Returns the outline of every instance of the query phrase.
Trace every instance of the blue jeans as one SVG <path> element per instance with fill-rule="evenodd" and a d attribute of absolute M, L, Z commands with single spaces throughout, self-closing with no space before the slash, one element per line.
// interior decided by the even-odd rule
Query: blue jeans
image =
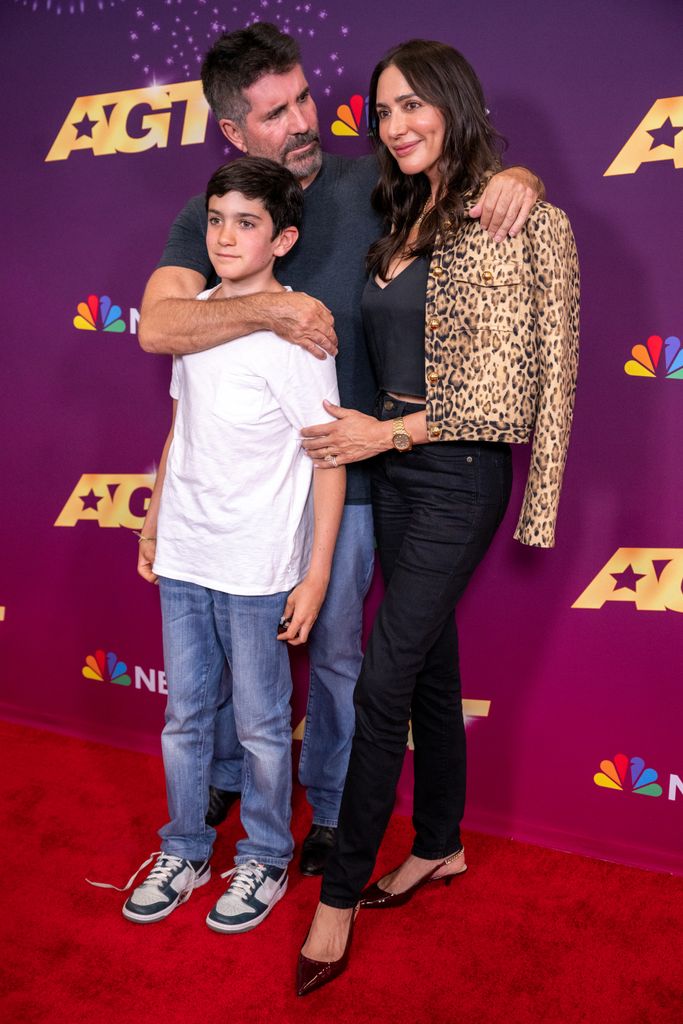
<path fill-rule="evenodd" d="M 370 505 L 346 505 L 337 541 L 330 581 L 325 602 L 309 639 L 310 680 L 305 730 L 299 765 L 299 779 L 313 808 L 313 823 L 336 827 L 354 729 L 353 693 L 362 661 L 361 643 L 363 602 L 371 583 L 374 566 L 374 547 L 372 513 Z M 216 720 L 215 755 L 210 782 L 223 790 L 240 790 L 241 786 L 241 755 L 229 693 L 225 693 Z"/>
<path fill-rule="evenodd" d="M 252 858 L 269 865 L 285 868 L 292 856 L 293 842 L 290 830 L 291 804 L 291 678 L 286 645 L 276 639 L 278 623 L 286 601 L 286 592 L 265 596 L 235 596 L 189 583 L 163 578 L 159 579 L 168 697 L 162 744 L 170 820 L 160 831 L 162 851 L 192 860 L 206 860 L 211 854 L 216 831 L 205 823 L 217 709 L 225 686 L 229 686 L 236 734 L 243 751 L 241 818 L 247 837 L 238 841 L 235 863 L 243 863 Z M 229 678 L 223 672 L 226 662 L 230 670 Z"/>

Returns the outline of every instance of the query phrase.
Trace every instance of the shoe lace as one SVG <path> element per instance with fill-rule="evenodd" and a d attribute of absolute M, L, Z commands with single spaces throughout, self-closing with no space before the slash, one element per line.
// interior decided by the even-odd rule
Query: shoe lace
<path fill-rule="evenodd" d="M 183 859 L 176 856 L 162 853 L 159 857 L 156 864 L 142 884 L 143 886 L 152 885 L 156 887 L 164 885 L 178 869 L 183 867 L 186 862 Z"/>
<path fill-rule="evenodd" d="M 138 868 L 123 887 L 118 887 L 112 884 L 93 881 L 86 878 L 86 882 L 96 887 L 111 888 L 122 893 L 131 888 L 135 880 L 141 871 L 151 863 L 154 858 L 158 856 L 158 861 L 142 884 L 146 885 L 160 886 L 167 882 L 171 876 L 184 862 L 182 858 L 155 850 Z"/>
<path fill-rule="evenodd" d="M 222 878 L 232 878 L 229 889 L 243 899 L 252 895 L 263 882 L 267 871 L 266 866 L 253 859 L 221 874 Z"/>

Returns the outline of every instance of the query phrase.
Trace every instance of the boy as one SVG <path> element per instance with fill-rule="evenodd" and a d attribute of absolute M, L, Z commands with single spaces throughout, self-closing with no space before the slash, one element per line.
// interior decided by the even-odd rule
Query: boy
<path fill-rule="evenodd" d="M 162 741 L 170 820 L 161 830 L 162 851 L 149 875 L 125 903 L 122 914 L 131 921 L 145 923 L 163 919 L 210 877 L 209 861 L 216 832 L 205 821 L 215 718 L 224 663 L 230 668 L 237 735 L 245 751 L 240 815 L 247 837 L 239 841 L 230 886 L 207 917 L 208 927 L 221 932 L 242 932 L 257 926 L 285 893 L 293 843 L 289 826 L 291 811 L 291 681 L 286 643 L 304 643 L 324 600 L 344 498 L 344 468 L 314 474 L 298 439 L 301 427 L 320 418 L 323 399 L 339 403 L 333 360 L 320 361 L 268 331 L 258 331 L 224 345 L 174 359 L 172 379 L 173 419 L 140 540 L 138 572 L 160 586 L 168 701 Z M 202 301 L 284 290 L 273 276 L 273 264 L 296 243 L 303 210 L 302 189 L 288 170 L 268 159 L 245 157 L 220 168 L 207 184 L 207 249 L 221 284 L 197 297 Z M 308 497 L 313 474 L 312 505 Z"/>

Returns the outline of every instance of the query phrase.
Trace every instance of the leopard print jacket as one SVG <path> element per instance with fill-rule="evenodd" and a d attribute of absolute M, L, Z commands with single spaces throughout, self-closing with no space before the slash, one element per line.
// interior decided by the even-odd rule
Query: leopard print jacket
<path fill-rule="evenodd" d="M 536 203 L 520 235 L 495 244 L 476 220 L 467 220 L 455 233 L 447 230 L 437 237 L 430 264 L 426 301 L 425 369 L 429 441 L 451 440 L 527 442 L 533 432 L 531 459 L 521 512 L 514 537 L 526 545 L 551 548 L 555 539 L 555 525 L 572 418 L 578 359 L 579 309 L 579 271 L 574 239 L 566 214 L 545 202 Z"/>

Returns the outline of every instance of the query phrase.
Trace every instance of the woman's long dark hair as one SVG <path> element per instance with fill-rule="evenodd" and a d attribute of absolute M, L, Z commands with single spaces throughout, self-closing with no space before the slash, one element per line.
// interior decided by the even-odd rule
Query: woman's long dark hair
<path fill-rule="evenodd" d="M 441 42 L 415 39 L 401 44 L 390 50 L 374 69 L 370 84 L 369 107 L 370 129 L 375 141 L 381 176 L 372 196 L 373 205 L 392 227 L 391 233 L 374 243 L 368 252 L 368 271 L 386 279 L 390 263 L 399 254 L 421 255 L 431 250 L 439 229 L 448 225 L 455 230 L 464 216 L 464 198 L 477 193 L 486 174 L 500 169 L 500 154 L 506 143 L 489 121 L 481 85 L 471 66 L 457 50 Z M 408 175 L 401 173 L 397 163 L 379 137 L 379 121 L 376 107 L 378 82 L 382 71 L 394 65 L 403 75 L 418 97 L 439 109 L 445 120 L 444 142 L 439 164 L 443 186 L 435 205 L 421 221 L 416 241 L 408 247 L 407 241 L 412 227 L 419 218 L 431 193 L 429 181 L 424 174 Z"/>

